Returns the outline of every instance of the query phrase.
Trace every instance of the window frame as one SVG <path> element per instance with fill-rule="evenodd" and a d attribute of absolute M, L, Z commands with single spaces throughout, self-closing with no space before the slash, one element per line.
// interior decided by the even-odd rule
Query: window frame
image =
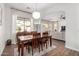
<path fill-rule="evenodd" d="M 16 21 L 16 28 L 19 27 L 17 25 L 17 23 L 18 25 L 17 20 L 23 21 L 24 22 L 24 26 L 22 27 L 24 27 L 23 31 L 27 31 L 27 28 L 30 27 L 31 29 L 31 20 L 30 20 L 27 18 L 20 18 L 18 17 Z M 25 25 L 25 21 L 26 22 L 29 21 L 30 23 L 30 25 L 28 26 Z M 16 33 L 17 32 L 21 32 L 21 29 L 20 31 L 16 29 Z"/>

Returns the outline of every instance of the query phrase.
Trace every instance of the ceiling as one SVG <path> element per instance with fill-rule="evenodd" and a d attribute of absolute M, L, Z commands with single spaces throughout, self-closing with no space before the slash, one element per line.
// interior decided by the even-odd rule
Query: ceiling
<path fill-rule="evenodd" d="M 37 10 L 38 11 L 42 13 L 43 14 L 44 14 L 42 19 L 53 21 L 57 21 L 60 16 L 59 15 L 63 12 L 58 10 L 56 11 L 54 11 L 49 14 L 47 12 L 47 15 L 43 13 L 48 11 L 45 10 L 49 10 L 49 12 L 51 7 L 52 9 L 56 7 L 57 4 L 58 6 L 62 4 L 58 4 L 48 3 L 6 3 L 6 5 L 10 6 L 12 8 L 18 9 L 24 11 L 32 13 L 32 12 Z"/>
<path fill-rule="evenodd" d="M 31 13 L 36 10 L 41 12 L 41 11 L 45 9 L 51 5 L 51 3 L 5 3 L 8 5 L 12 8 L 14 8 L 24 11 L 30 12 Z"/>
<path fill-rule="evenodd" d="M 60 21 L 60 19 L 61 15 L 65 16 L 65 12 L 63 11 L 53 11 L 52 13 L 48 14 L 43 17 L 44 20 L 56 21 Z"/>

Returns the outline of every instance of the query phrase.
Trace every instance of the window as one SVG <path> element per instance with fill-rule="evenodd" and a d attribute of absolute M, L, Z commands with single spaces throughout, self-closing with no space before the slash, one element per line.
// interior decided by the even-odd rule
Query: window
<path fill-rule="evenodd" d="M 30 30 L 31 32 L 31 22 L 29 21 L 25 21 L 25 30 L 29 32 Z"/>
<path fill-rule="evenodd" d="M 43 31 L 48 31 L 49 29 L 49 24 L 47 23 L 43 23 Z"/>
<path fill-rule="evenodd" d="M 45 23 L 43 25 L 44 28 L 48 29 L 48 25 L 49 24 Z"/>
<path fill-rule="evenodd" d="M 27 20 L 22 19 L 24 20 L 20 19 L 18 20 L 16 20 L 16 32 L 29 31 L 31 31 L 31 22 Z"/>

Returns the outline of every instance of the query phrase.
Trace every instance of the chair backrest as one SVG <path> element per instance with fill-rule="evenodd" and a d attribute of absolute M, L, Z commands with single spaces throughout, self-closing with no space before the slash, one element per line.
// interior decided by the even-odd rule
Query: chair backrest
<path fill-rule="evenodd" d="M 33 33 L 32 45 L 33 49 L 34 48 L 38 47 L 38 39 L 39 41 L 41 36 L 40 33 L 35 33 L 37 32 Z"/>
<path fill-rule="evenodd" d="M 32 31 L 31 34 L 38 33 L 36 31 Z"/>
<path fill-rule="evenodd" d="M 34 38 L 41 37 L 41 34 L 39 33 L 34 33 L 33 36 Z"/>
<path fill-rule="evenodd" d="M 41 40 L 41 37 L 34 37 L 32 40 L 32 46 L 33 48 L 37 48 L 39 45 L 39 40 Z"/>
<path fill-rule="evenodd" d="M 48 36 L 48 32 L 46 31 L 45 33 L 44 31 L 42 35 L 44 36 Z"/>

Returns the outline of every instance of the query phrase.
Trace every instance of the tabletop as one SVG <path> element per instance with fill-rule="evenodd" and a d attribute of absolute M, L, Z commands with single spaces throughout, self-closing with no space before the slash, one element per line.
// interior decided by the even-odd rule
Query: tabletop
<path fill-rule="evenodd" d="M 22 41 L 26 40 L 30 40 L 34 37 L 32 35 L 29 35 L 25 36 L 19 36 L 19 39 Z"/>

